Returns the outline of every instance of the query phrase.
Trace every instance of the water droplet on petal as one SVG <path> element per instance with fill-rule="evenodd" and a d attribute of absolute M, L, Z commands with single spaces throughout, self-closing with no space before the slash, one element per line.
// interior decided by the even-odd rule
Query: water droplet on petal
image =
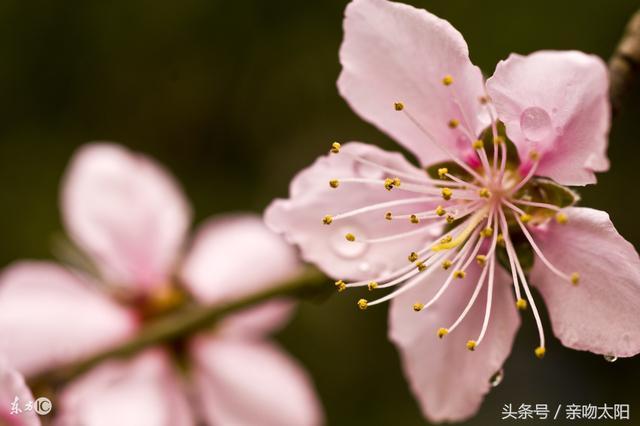
<path fill-rule="evenodd" d="M 605 362 L 606 361 L 612 363 L 616 361 L 617 361 L 618 357 L 613 355 L 604 355 Z"/>
<path fill-rule="evenodd" d="M 552 125 L 550 116 L 544 109 L 537 107 L 529 107 L 523 111 L 520 117 L 520 124 L 522 132 L 527 139 L 531 141 L 537 142 L 545 140 L 551 133 L 552 129 Z"/>
<path fill-rule="evenodd" d="M 371 261 L 363 261 L 358 264 L 358 271 L 369 276 L 385 276 L 391 274 L 392 270 L 388 268 L 385 264 L 381 262 Z"/>
<path fill-rule="evenodd" d="M 500 370 L 493 374 L 489 380 L 489 382 L 492 387 L 496 387 L 502 382 L 504 377 L 504 373 L 503 369 L 500 369 Z"/>
<path fill-rule="evenodd" d="M 371 265 L 369 262 L 363 261 L 365 262 L 361 262 L 358 266 L 359 271 L 365 273 L 370 273 L 371 271 Z"/>
<path fill-rule="evenodd" d="M 330 246 L 337 255 L 346 259 L 352 259 L 361 256 L 368 249 L 368 245 L 369 244 L 357 241 L 360 239 L 366 238 L 362 231 L 353 226 L 345 227 L 347 226 L 336 229 L 330 238 Z M 348 241 L 344 238 L 347 233 L 351 233 L 355 235 L 356 239 L 355 241 Z"/>
<path fill-rule="evenodd" d="M 353 170 L 356 177 L 359 177 L 375 179 L 382 179 L 385 175 L 385 171 L 373 164 L 368 164 L 357 161 L 353 163 Z M 369 160 L 375 163 L 377 162 L 373 160 Z"/>

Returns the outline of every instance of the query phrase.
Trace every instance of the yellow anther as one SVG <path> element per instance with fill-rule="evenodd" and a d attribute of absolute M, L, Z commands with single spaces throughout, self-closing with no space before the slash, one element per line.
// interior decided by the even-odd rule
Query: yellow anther
<path fill-rule="evenodd" d="M 358 299 L 357 305 L 360 310 L 366 310 L 368 306 L 368 301 L 365 299 L 360 299 L 359 301 Z"/>
<path fill-rule="evenodd" d="M 450 243 L 452 240 L 452 236 L 450 235 L 446 235 L 445 237 L 441 238 L 440 243 L 443 244 Z"/>
<path fill-rule="evenodd" d="M 480 233 L 481 236 L 487 238 L 492 236 L 493 234 L 493 229 L 490 227 L 485 227 Z"/>
<path fill-rule="evenodd" d="M 385 213 L 385 219 L 391 221 L 392 219 L 392 212 L 389 211 Z"/>
<path fill-rule="evenodd" d="M 346 288 L 347 288 L 345 283 L 343 280 L 339 280 L 335 282 L 335 285 L 338 291 L 338 292 L 342 292 L 346 290 Z"/>
<path fill-rule="evenodd" d="M 393 181 L 394 186 L 399 187 L 401 186 L 401 181 L 399 177 L 395 177 L 394 176 Z"/>
<path fill-rule="evenodd" d="M 565 224 L 568 222 L 568 218 L 566 214 L 563 212 L 559 212 L 555 215 L 555 219 L 557 223 L 561 224 Z"/>
<path fill-rule="evenodd" d="M 444 270 L 445 270 L 449 269 L 452 265 L 452 262 L 449 260 L 447 259 L 443 261 L 441 265 Z"/>
<path fill-rule="evenodd" d="M 347 233 L 345 236 L 345 238 L 346 240 L 352 242 L 356 240 L 355 235 L 351 233 Z"/>
<path fill-rule="evenodd" d="M 578 272 L 575 272 L 571 274 L 570 279 L 572 284 L 574 285 L 578 285 L 580 280 L 580 276 Z"/>
<path fill-rule="evenodd" d="M 484 147 L 484 142 L 481 140 L 479 139 L 472 142 L 472 147 L 477 150 L 483 149 Z"/>
<path fill-rule="evenodd" d="M 413 307 L 413 310 L 417 312 L 421 311 L 424 307 L 424 304 L 420 303 L 414 303 L 412 307 Z"/>
<path fill-rule="evenodd" d="M 442 216 L 445 215 L 446 211 L 443 207 L 439 205 L 439 206 L 436 207 L 435 212 L 438 216 Z"/>
<path fill-rule="evenodd" d="M 491 193 L 488 188 L 481 188 L 478 192 L 479 196 L 483 198 L 490 198 L 491 194 Z"/>
<path fill-rule="evenodd" d="M 335 179 L 329 181 L 329 184 L 331 188 L 337 188 L 339 185 L 339 180 Z"/>
<path fill-rule="evenodd" d="M 333 217 L 331 215 L 327 215 L 323 217 L 323 223 L 327 225 L 331 224 L 333 221 Z"/>
<path fill-rule="evenodd" d="M 446 221 L 448 224 L 452 224 L 455 220 L 455 217 L 450 215 L 447 215 L 446 220 Z"/>
<path fill-rule="evenodd" d="M 474 351 L 477 345 L 476 341 L 472 340 L 469 340 L 466 344 L 466 348 L 470 351 Z"/>
<path fill-rule="evenodd" d="M 525 224 L 531 221 L 532 217 L 530 214 L 525 213 L 520 216 L 520 220 Z"/>
<path fill-rule="evenodd" d="M 526 300 L 521 298 L 520 298 L 516 301 L 516 305 L 517 309 L 522 311 L 526 310 L 528 305 Z"/>
<path fill-rule="evenodd" d="M 493 140 L 494 145 L 498 145 L 504 143 L 505 141 L 505 139 L 501 136 L 496 136 Z"/>
<path fill-rule="evenodd" d="M 416 264 L 417 268 L 419 272 L 422 272 L 427 269 L 427 266 L 423 263 L 425 262 L 420 262 Z"/>
<path fill-rule="evenodd" d="M 369 291 L 373 291 L 374 290 L 378 287 L 378 283 L 374 281 L 370 281 L 367 286 Z"/>
<path fill-rule="evenodd" d="M 479 254 L 481 255 L 477 255 L 476 258 L 477 263 L 481 266 L 484 266 L 486 263 L 487 258 L 486 255 L 485 255 Z"/>
<path fill-rule="evenodd" d="M 448 172 L 448 168 L 439 168 L 437 171 L 438 175 L 441 179 L 445 178 L 449 171 Z"/>
<path fill-rule="evenodd" d="M 452 84 L 453 82 L 453 77 L 450 75 L 445 75 L 442 80 L 442 83 L 446 86 L 448 86 Z"/>
<path fill-rule="evenodd" d="M 529 158 L 533 161 L 538 161 L 540 157 L 540 156 L 539 152 L 535 150 L 531 150 L 529 153 Z"/>
<path fill-rule="evenodd" d="M 340 152 L 341 144 L 337 142 L 333 142 L 331 146 L 330 152 L 336 154 Z"/>
<path fill-rule="evenodd" d="M 402 111 L 404 108 L 404 104 L 401 102 L 395 102 L 394 105 L 394 109 L 397 111 Z"/>
<path fill-rule="evenodd" d="M 154 293 L 149 299 L 147 308 L 151 314 L 160 313 L 168 311 L 178 306 L 184 302 L 186 295 L 175 286 L 171 285 L 171 283 L 163 283 Z M 2 425 L 8 424 L 3 422 Z"/>
<path fill-rule="evenodd" d="M 437 332 L 437 336 L 442 339 L 445 336 L 449 333 L 449 330 L 445 328 L 439 328 L 439 330 Z"/>
<path fill-rule="evenodd" d="M 504 237 L 502 233 L 499 233 L 497 237 L 497 244 L 499 244 L 501 246 L 505 246 L 505 242 Z"/>
<path fill-rule="evenodd" d="M 444 187 L 441 192 L 442 196 L 445 200 L 450 200 L 453 194 L 453 192 L 450 188 Z"/>
<path fill-rule="evenodd" d="M 386 178 L 384 182 L 384 187 L 389 191 L 391 191 L 393 188 L 395 184 L 394 180 L 390 178 Z"/>
<path fill-rule="evenodd" d="M 455 272 L 454 270 L 453 276 L 458 279 L 462 279 L 465 278 L 466 274 L 466 272 L 462 270 L 456 270 Z"/>
<path fill-rule="evenodd" d="M 544 347 L 540 346 L 536 348 L 534 352 L 536 356 L 540 359 L 542 359 L 545 355 L 546 351 Z"/>
<path fill-rule="evenodd" d="M 452 129 L 453 129 L 457 128 L 459 124 L 459 120 L 455 119 L 451 119 L 448 123 L 448 126 Z"/>
<path fill-rule="evenodd" d="M 409 256 L 408 255 L 408 260 L 411 262 L 415 262 L 419 257 L 417 253 L 415 252 L 411 252 Z"/>
<path fill-rule="evenodd" d="M 411 214 L 409 219 L 411 223 L 416 224 L 418 224 L 420 221 L 417 215 L 413 214 Z"/>

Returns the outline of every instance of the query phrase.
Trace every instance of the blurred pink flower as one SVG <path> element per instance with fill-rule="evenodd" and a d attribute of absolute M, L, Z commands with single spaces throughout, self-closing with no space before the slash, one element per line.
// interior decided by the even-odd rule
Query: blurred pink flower
<path fill-rule="evenodd" d="M 412 6 L 380 0 L 354 0 L 347 6 L 340 58 L 343 69 L 337 84 L 341 94 L 360 116 L 378 126 L 414 154 L 426 170 L 413 166 L 400 155 L 359 143 L 333 144 L 329 156 L 321 158 L 293 179 L 288 200 L 275 200 L 264 215 L 269 226 L 302 248 L 303 259 L 315 263 L 337 280 L 338 291 L 356 287 L 396 290 L 374 301 L 358 300 L 361 310 L 391 299 L 390 336 L 401 352 L 404 370 L 425 415 L 433 421 L 459 421 L 474 415 L 490 388 L 490 378 L 500 370 L 510 351 L 520 320 L 517 310 L 531 309 L 539 330 L 538 358 L 545 355 L 545 338 L 541 320 L 527 280 L 527 254 L 537 255 L 529 277 L 546 301 L 555 334 L 566 347 L 625 358 L 640 353 L 640 260 L 633 246 L 619 235 L 604 211 L 573 207 L 578 195 L 560 185 L 584 185 L 596 182 L 594 172 L 607 170 L 606 146 L 610 119 L 606 65 L 598 57 L 574 51 L 540 51 L 527 56 L 514 55 L 499 63 L 493 76 L 484 83 L 480 70 L 471 63 L 464 38 L 446 21 Z M 495 266 L 499 260 L 508 272 Z"/>
<path fill-rule="evenodd" d="M 41 422 L 37 414 L 32 409 L 26 409 L 25 404 L 34 401 L 33 395 L 28 388 L 22 375 L 12 368 L 4 358 L 0 357 L 0 425 L 15 426 L 40 426 Z"/>
<path fill-rule="evenodd" d="M 183 193 L 166 170 L 149 158 L 113 144 L 100 143 L 84 146 L 73 158 L 63 184 L 61 202 L 64 225 L 74 242 L 88 255 L 99 270 L 99 279 L 51 262 L 22 261 L 9 266 L 0 277 L 0 351 L 26 376 L 80 359 L 133 336 L 147 317 L 173 300 L 177 295 L 175 284 L 180 283 L 199 303 L 211 305 L 227 302 L 260 291 L 299 272 L 300 265 L 294 250 L 264 226 L 259 216 L 240 214 L 215 217 L 201 226 L 187 250 L 184 245 L 192 214 Z M 156 348 L 137 355 L 132 360 L 106 362 L 67 386 L 55 401 L 58 425 L 191 425 L 201 418 L 209 424 L 316 425 L 323 419 L 310 379 L 299 364 L 266 337 L 287 322 L 294 304 L 285 300 L 274 300 L 224 318 L 214 329 L 179 344 L 177 352 Z M 187 380 L 175 369 L 171 353 L 188 363 Z"/>

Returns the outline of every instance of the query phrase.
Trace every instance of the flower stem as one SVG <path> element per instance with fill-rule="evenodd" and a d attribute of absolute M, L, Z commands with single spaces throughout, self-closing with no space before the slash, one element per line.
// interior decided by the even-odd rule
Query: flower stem
<path fill-rule="evenodd" d="M 610 98 L 614 116 L 619 113 L 628 94 L 634 86 L 640 69 L 640 10 L 638 10 L 631 17 L 625 29 L 625 31 L 609 61 L 610 85 Z"/>
<path fill-rule="evenodd" d="M 311 298 L 323 296 L 327 291 L 332 290 L 332 286 L 327 285 L 327 278 L 314 268 L 308 267 L 299 275 L 278 285 L 238 300 L 213 306 L 187 306 L 157 319 L 144 325 L 132 339 L 82 360 L 61 368 L 57 367 L 45 371 L 29 379 L 33 387 L 48 387 L 56 386 L 70 380 L 87 371 L 102 362 L 109 359 L 126 358 L 152 346 L 169 343 L 176 340 L 210 328 L 222 317 L 231 313 L 270 299 L 280 297 Z"/>

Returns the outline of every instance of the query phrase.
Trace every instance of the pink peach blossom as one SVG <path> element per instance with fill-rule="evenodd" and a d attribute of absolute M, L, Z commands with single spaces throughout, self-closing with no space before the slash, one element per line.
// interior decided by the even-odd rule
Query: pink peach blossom
<path fill-rule="evenodd" d="M 51 262 L 21 261 L 7 267 L 0 276 L 0 352 L 24 374 L 30 375 L 81 359 L 132 337 L 146 319 L 171 304 L 179 285 L 200 303 L 212 305 L 228 302 L 262 290 L 299 272 L 300 264 L 293 249 L 265 227 L 258 215 L 232 214 L 207 219 L 187 245 L 186 238 L 191 217 L 190 208 L 180 188 L 167 171 L 151 159 L 114 144 L 98 143 L 82 147 L 72 160 L 63 182 L 61 205 L 64 224 L 74 242 L 86 253 L 98 270 L 98 277 Z M 192 425 L 202 421 L 212 425 L 255 424 L 255 419 L 266 425 L 317 425 L 323 418 L 310 379 L 300 365 L 267 337 L 289 320 L 294 304 L 283 298 L 252 307 L 223 319 L 215 328 L 187 340 L 180 355 L 190 367 L 184 375 L 178 373 L 168 349 L 152 348 L 130 359 L 105 362 L 65 387 L 55 401 L 58 425 Z"/>
<path fill-rule="evenodd" d="M 34 397 L 26 384 L 23 376 L 17 371 L 10 366 L 6 360 L 0 357 L 0 424 L 10 426 L 41 426 L 40 419 L 33 409 L 27 409 L 25 404 L 34 402 Z"/>
<path fill-rule="evenodd" d="M 578 195 L 561 185 L 584 185 L 596 182 L 595 173 L 607 170 L 606 146 L 610 119 L 606 65 L 598 57 L 574 51 L 540 51 L 527 56 L 514 54 L 497 65 L 494 75 L 485 82 L 479 69 L 471 63 L 464 38 L 448 22 L 415 7 L 383 0 L 353 0 L 346 9 L 340 58 L 343 68 L 338 81 L 339 91 L 355 112 L 390 135 L 416 156 L 422 167 L 416 167 L 398 155 L 362 143 L 332 144 L 331 152 L 298 174 L 290 185 L 290 199 L 274 201 L 265 214 L 266 224 L 300 247 L 305 260 L 315 263 L 336 280 L 338 291 L 366 286 L 370 291 L 393 290 L 376 300 L 359 299 L 358 306 L 363 310 L 391 299 L 389 336 L 400 350 L 404 371 L 426 417 L 433 421 L 459 421 L 474 415 L 490 387 L 490 378 L 503 367 L 520 324 L 518 310 L 531 312 L 537 324 L 540 342 L 534 353 L 541 358 L 546 353 L 545 334 L 530 284 L 537 286 L 549 310 L 553 331 L 565 346 L 609 356 L 630 357 L 640 352 L 640 260 L 633 246 L 618 234 L 605 212 L 574 206 Z M 535 253 L 535 259 L 529 277 L 527 271 Z"/>

